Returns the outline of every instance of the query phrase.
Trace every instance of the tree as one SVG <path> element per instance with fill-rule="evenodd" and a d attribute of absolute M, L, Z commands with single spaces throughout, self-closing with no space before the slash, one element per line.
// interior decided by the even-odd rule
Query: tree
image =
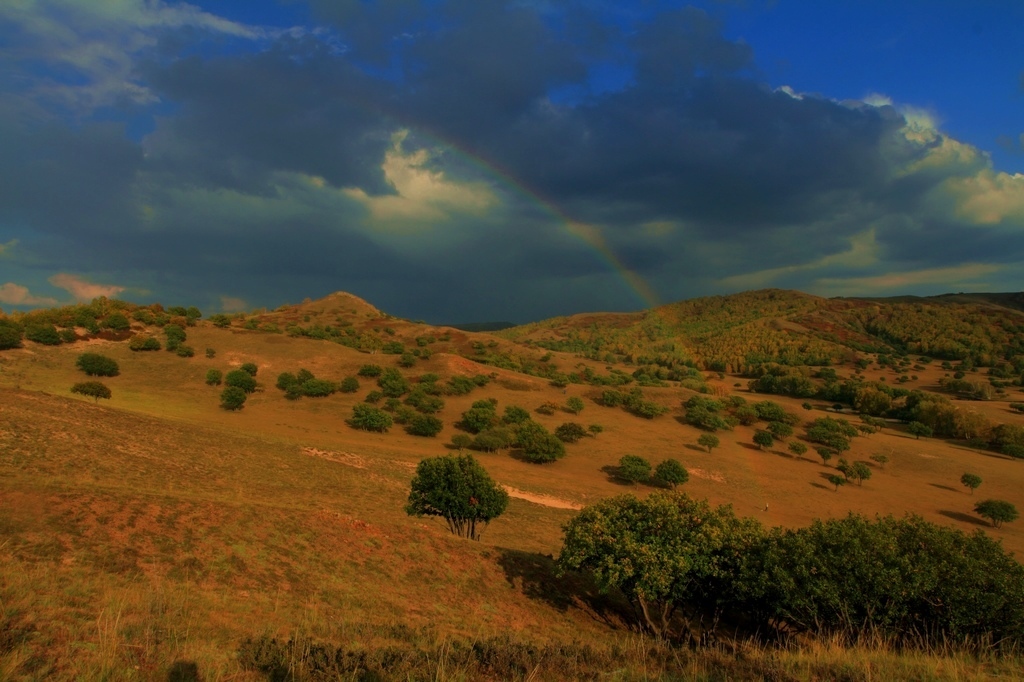
<path fill-rule="evenodd" d="M 918 421 L 913 421 L 908 426 L 908 432 L 916 437 L 914 438 L 919 440 L 921 436 L 930 437 L 933 433 L 932 428 Z"/>
<path fill-rule="evenodd" d="M 495 483 L 473 456 L 468 455 L 449 455 L 425 459 L 418 464 L 405 509 L 406 513 L 413 516 L 438 516 L 444 518 L 451 532 L 461 537 L 479 540 L 482 529 L 478 530 L 478 524 L 486 525 L 505 511 L 509 501 L 508 493 L 500 486 Z"/>
<path fill-rule="evenodd" d="M 26 327 L 24 333 L 25 338 L 31 341 L 44 345 L 61 345 L 62 339 L 53 324 L 33 324 Z"/>
<path fill-rule="evenodd" d="M 793 427 L 784 422 L 778 421 L 772 421 L 767 426 L 767 430 L 775 439 L 783 440 L 793 434 Z"/>
<path fill-rule="evenodd" d="M 873 473 L 868 465 L 863 462 L 859 461 L 852 464 L 849 474 L 850 478 L 857 481 L 858 485 L 862 485 L 863 481 L 870 479 Z"/>
<path fill-rule="evenodd" d="M 753 442 L 758 445 L 759 450 L 765 447 L 772 447 L 774 444 L 774 437 L 769 431 L 757 430 L 753 437 Z"/>
<path fill-rule="evenodd" d="M 827 476 L 827 480 L 835 486 L 835 491 L 838 492 L 838 487 L 847 483 L 847 481 L 845 477 L 835 474 L 831 474 Z"/>
<path fill-rule="evenodd" d="M 434 437 L 438 435 L 443 428 L 443 422 L 439 419 L 433 416 L 420 414 L 412 418 L 406 428 L 407 433 L 411 435 L 427 437 Z"/>
<path fill-rule="evenodd" d="M 229 385 L 224 388 L 221 394 L 221 402 L 220 406 L 224 409 L 231 411 L 235 411 L 241 409 L 246 401 L 247 395 L 245 391 L 241 388 L 236 386 Z"/>
<path fill-rule="evenodd" d="M 559 426 L 555 429 L 554 434 L 561 441 L 567 443 L 575 443 L 589 434 L 587 430 L 580 424 L 573 422 L 567 422 Z"/>
<path fill-rule="evenodd" d="M 102 376 L 113 377 L 119 375 L 119 367 L 116 361 L 108 357 L 95 353 L 83 353 L 76 359 L 76 367 L 90 376 Z"/>
<path fill-rule="evenodd" d="M 885 464 L 890 460 L 886 455 L 882 454 L 875 454 L 870 456 L 871 460 L 879 464 L 879 466 L 883 469 L 885 468 Z"/>
<path fill-rule="evenodd" d="M 385 411 L 365 403 L 361 403 L 353 406 L 353 414 L 347 423 L 354 428 L 362 430 L 378 432 L 386 432 L 394 423 L 392 416 Z"/>
<path fill-rule="evenodd" d="M 460 451 L 470 447 L 473 443 L 473 439 L 470 435 L 463 433 L 456 433 L 451 438 L 451 445 Z"/>
<path fill-rule="evenodd" d="M 565 409 L 575 415 L 578 415 L 584 408 L 584 403 L 582 399 L 573 395 L 566 400 Z"/>
<path fill-rule="evenodd" d="M 634 484 L 640 481 L 646 481 L 650 479 L 652 468 L 650 462 L 643 458 L 637 455 L 625 455 L 620 459 L 617 476 L 620 478 Z"/>
<path fill-rule="evenodd" d="M 383 371 L 378 379 L 378 385 L 386 397 L 400 397 L 409 391 L 409 384 L 406 378 L 396 369 L 390 368 Z"/>
<path fill-rule="evenodd" d="M 714 607 L 733 580 L 750 549 L 764 534 L 757 522 L 737 519 L 729 506 L 713 508 L 705 501 L 692 499 L 676 491 L 657 491 L 642 500 L 630 494 L 607 499 L 585 508 L 563 527 L 565 538 L 558 562 L 560 570 L 588 570 L 603 593 L 618 589 L 633 604 L 642 626 L 658 636 L 670 638 L 674 614 L 682 607 Z"/>
<path fill-rule="evenodd" d="M 981 477 L 971 473 L 964 473 L 960 479 L 961 484 L 970 489 L 972 495 L 975 490 L 981 485 L 982 481 Z"/>
<path fill-rule="evenodd" d="M 383 373 L 383 369 L 379 366 L 374 364 L 370 364 L 366 365 L 363 365 L 359 370 L 357 375 L 368 378 L 373 378 L 378 377 Z"/>
<path fill-rule="evenodd" d="M 831 448 L 825 447 L 817 447 L 816 450 L 823 462 L 823 464 L 827 466 L 829 461 L 834 456 L 834 452 Z"/>
<path fill-rule="evenodd" d="M 353 393 L 358 391 L 360 387 L 358 379 L 356 377 L 350 376 L 343 379 L 339 388 L 342 393 Z"/>
<path fill-rule="evenodd" d="M 251 377 L 256 377 L 258 372 L 258 366 L 254 363 L 248 362 L 241 365 L 239 369 L 244 372 L 248 373 Z"/>
<path fill-rule="evenodd" d="M 20 347 L 23 333 L 22 327 L 17 323 L 11 320 L 5 318 L 0 320 L 0 350 L 12 349 Z"/>
<path fill-rule="evenodd" d="M 523 453 L 524 458 L 533 463 L 550 463 L 565 456 L 565 448 L 563 442 L 546 430 L 544 426 L 531 420 L 520 425 L 516 435 L 516 440 Z"/>
<path fill-rule="evenodd" d="M 793 441 L 788 444 L 788 450 L 792 453 L 798 457 L 802 457 L 806 453 L 808 449 L 807 445 L 799 441 Z"/>
<path fill-rule="evenodd" d="M 75 383 L 71 388 L 71 392 L 85 396 L 94 398 L 94 402 L 98 402 L 99 398 L 110 399 L 112 394 L 109 388 L 100 382 L 94 381 Z"/>
<path fill-rule="evenodd" d="M 720 446 L 720 439 L 712 433 L 705 433 L 700 435 L 697 441 L 700 446 L 706 447 L 709 453 L 716 447 Z"/>
<path fill-rule="evenodd" d="M 154 337 L 146 335 L 134 335 L 129 341 L 128 346 L 131 351 L 159 351 L 162 347 L 160 341 Z"/>
<path fill-rule="evenodd" d="M 1011 503 L 1006 501 L 989 499 L 978 503 L 975 506 L 974 511 L 984 518 L 988 519 L 992 523 L 993 527 L 998 528 L 1005 522 L 1011 522 L 1017 519 L 1019 514 L 1015 506 Z"/>
<path fill-rule="evenodd" d="M 249 373 L 242 370 L 232 370 L 225 375 L 224 382 L 228 387 L 236 387 L 242 390 L 247 394 L 255 391 L 257 387 L 257 382 Z"/>
<path fill-rule="evenodd" d="M 207 371 L 205 381 L 207 385 L 221 385 L 223 378 L 222 371 L 215 369 L 211 369 Z"/>
<path fill-rule="evenodd" d="M 313 378 L 308 380 L 300 385 L 301 393 L 308 397 L 326 397 L 334 393 L 337 388 L 333 381 Z"/>
<path fill-rule="evenodd" d="M 495 425 L 498 421 L 495 405 L 488 401 L 484 400 L 474 402 L 470 409 L 464 412 L 459 423 L 460 427 L 472 433 L 478 433 L 487 429 Z"/>
<path fill-rule="evenodd" d="M 674 489 L 678 485 L 684 484 L 689 480 L 689 476 L 688 472 L 681 463 L 673 459 L 666 459 L 657 465 L 654 471 L 654 478 L 658 481 L 665 483 Z"/>
<path fill-rule="evenodd" d="M 122 313 L 116 311 L 106 316 L 101 325 L 102 327 L 116 331 L 126 331 L 130 329 L 130 322 L 126 316 Z"/>

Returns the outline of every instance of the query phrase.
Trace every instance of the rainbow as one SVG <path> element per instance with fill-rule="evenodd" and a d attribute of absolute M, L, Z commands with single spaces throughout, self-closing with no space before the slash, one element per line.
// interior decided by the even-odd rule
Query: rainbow
<path fill-rule="evenodd" d="M 541 209 L 561 224 L 568 233 L 589 247 L 623 282 L 645 308 L 654 309 L 661 305 L 658 295 L 644 278 L 624 264 L 608 243 L 600 229 L 596 226 L 577 221 L 563 211 L 555 202 L 544 197 L 496 163 L 491 161 L 459 144 L 421 126 L 407 126 L 433 140 L 440 145 L 455 152 L 462 159 L 499 181 L 502 185 Z"/>

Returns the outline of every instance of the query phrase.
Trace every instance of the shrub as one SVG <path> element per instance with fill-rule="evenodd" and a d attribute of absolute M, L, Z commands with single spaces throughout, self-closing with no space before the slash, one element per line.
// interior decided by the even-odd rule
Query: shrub
<path fill-rule="evenodd" d="M 495 425 L 498 421 L 494 405 L 488 401 L 476 401 L 471 408 L 463 413 L 459 425 L 459 427 L 472 433 L 478 433 Z"/>
<path fill-rule="evenodd" d="M 230 326 L 230 319 L 227 315 L 221 314 L 214 314 L 208 318 L 214 326 L 220 328 L 224 328 Z"/>
<path fill-rule="evenodd" d="M 129 341 L 128 346 L 131 351 L 159 351 L 162 347 L 160 341 L 152 336 L 144 335 L 135 335 Z"/>
<path fill-rule="evenodd" d="M 172 344 L 177 345 L 186 341 L 187 336 L 183 327 L 177 324 L 167 324 L 163 330 L 168 342 L 167 345 L 171 346 Z"/>
<path fill-rule="evenodd" d="M 578 415 L 584 408 L 584 403 L 582 399 L 573 395 L 566 400 L 565 409 L 573 414 Z"/>
<path fill-rule="evenodd" d="M 62 340 L 55 327 L 51 324 L 34 324 L 26 327 L 24 331 L 25 338 L 31 341 L 44 345 L 60 345 Z"/>
<path fill-rule="evenodd" d="M 229 387 L 235 387 L 241 389 L 247 394 L 255 391 L 257 386 L 256 380 L 249 373 L 239 369 L 230 371 L 224 376 L 224 383 Z"/>
<path fill-rule="evenodd" d="M 239 369 L 244 372 L 248 373 L 251 377 L 256 377 L 258 372 L 258 366 L 254 363 L 248 362 L 241 365 Z"/>
<path fill-rule="evenodd" d="M 587 435 L 587 430 L 580 424 L 573 422 L 566 422 L 556 428 L 554 434 L 558 439 L 566 443 L 575 443 Z"/>
<path fill-rule="evenodd" d="M 388 397 L 400 397 L 409 391 L 409 383 L 403 375 L 396 369 L 390 368 L 383 371 L 377 382 L 383 394 Z"/>
<path fill-rule="evenodd" d="M 211 348 L 206 348 L 205 351 L 205 357 L 209 359 L 213 359 L 216 355 L 216 353 L 215 349 Z"/>
<path fill-rule="evenodd" d="M 116 361 L 108 357 L 95 353 L 82 353 L 76 361 L 76 367 L 90 376 L 105 376 L 112 377 L 119 375 L 119 367 Z"/>
<path fill-rule="evenodd" d="M 461 451 L 470 447 L 473 443 L 473 437 L 464 433 L 455 433 L 451 439 L 451 446 Z"/>
<path fill-rule="evenodd" d="M 223 379 L 223 375 L 221 371 L 216 369 L 209 369 L 206 374 L 205 381 L 207 385 L 221 385 Z"/>
<path fill-rule="evenodd" d="M 753 442 L 758 445 L 759 450 L 765 447 L 772 447 L 774 444 L 774 436 L 769 432 L 760 430 L 755 432 L 753 438 Z"/>
<path fill-rule="evenodd" d="M 603 432 L 604 430 L 603 426 L 599 424 L 592 424 L 587 427 L 589 432 L 592 436 L 596 436 L 598 434 Z"/>
<path fill-rule="evenodd" d="M 494 427 L 481 432 L 475 436 L 472 441 L 472 449 L 489 452 L 493 452 L 510 447 L 516 438 L 508 428 L 500 427 Z"/>
<path fill-rule="evenodd" d="M 347 423 L 354 428 L 362 430 L 378 432 L 386 432 L 393 424 L 393 419 L 391 415 L 384 411 L 364 403 L 355 405 L 353 409 L 353 414 Z"/>
<path fill-rule="evenodd" d="M 188 358 L 194 357 L 195 353 L 194 348 L 190 346 L 186 345 L 181 345 L 176 348 L 176 353 L 179 357 Z"/>
<path fill-rule="evenodd" d="M 416 358 L 413 354 L 409 353 L 402 353 L 398 362 L 398 364 L 402 367 L 408 368 L 414 366 L 416 362 Z"/>
<path fill-rule="evenodd" d="M 479 540 L 478 524 L 485 526 L 504 512 L 507 507 L 509 499 L 507 492 L 493 481 L 482 466 L 470 455 L 448 455 L 422 460 L 417 467 L 405 509 L 407 514 L 415 516 L 438 516 L 444 518 L 451 532 L 461 537 Z"/>
<path fill-rule="evenodd" d="M 220 406 L 225 410 L 233 411 L 241 409 L 246 401 L 247 397 L 246 391 L 237 386 L 229 385 L 221 392 L 221 401 Z"/>
<path fill-rule="evenodd" d="M 92 381 L 73 384 L 71 392 L 88 397 L 92 397 L 96 403 L 101 398 L 106 399 L 110 399 L 112 394 L 109 388 L 100 382 Z"/>
<path fill-rule="evenodd" d="M 620 460 L 617 472 L 617 476 L 622 479 L 634 484 L 640 481 L 646 481 L 650 478 L 652 469 L 651 465 L 645 458 L 635 455 L 624 455 Z"/>
<path fill-rule="evenodd" d="M 667 459 L 658 464 L 654 471 L 654 479 L 667 485 L 674 489 L 678 485 L 685 484 L 689 479 L 689 475 L 687 471 L 680 462 L 674 459 Z"/>
<path fill-rule="evenodd" d="M 359 380 L 355 377 L 350 376 L 343 379 L 339 388 L 340 392 L 345 393 L 353 393 L 358 391 L 360 387 Z"/>
<path fill-rule="evenodd" d="M 553 415 L 557 409 L 559 409 L 557 404 L 549 401 L 544 403 L 536 409 L 536 412 L 548 416 Z"/>
<path fill-rule="evenodd" d="M 364 400 L 365 403 L 371 404 L 375 404 L 381 401 L 385 397 L 383 393 L 377 390 L 373 390 L 368 393 Z"/>
<path fill-rule="evenodd" d="M 798 457 L 802 457 L 808 450 L 808 446 L 799 441 L 791 441 L 788 445 L 788 450 L 792 453 Z"/>
<path fill-rule="evenodd" d="M 361 367 L 358 372 L 358 376 L 369 378 L 379 377 L 383 371 L 382 367 L 374 364 L 368 364 Z"/>
<path fill-rule="evenodd" d="M 443 422 L 439 419 L 433 416 L 420 414 L 413 417 L 406 428 L 407 433 L 411 435 L 427 437 L 435 437 L 443 430 Z"/>
<path fill-rule="evenodd" d="M 23 334 L 22 327 L 18 324 L 11 320 L 5 319 L 0 319 L 0 350 L 12 349 L 20 347 Z"/>
<path fill-rule="evenodd" d="M 302 394 L 308 397 L 326 397 L 332 394 L 336 391 L 336 385 L 332 382 L 328 380 L 313 378 L 301 384 L 301 390 Z"/>
<path fill-rule="evenodd" d="M 531 419 L 529 412 L 520 406 L 510 405 L 505 408 L 502 421 L 507 424 L 519 424 Z"/>

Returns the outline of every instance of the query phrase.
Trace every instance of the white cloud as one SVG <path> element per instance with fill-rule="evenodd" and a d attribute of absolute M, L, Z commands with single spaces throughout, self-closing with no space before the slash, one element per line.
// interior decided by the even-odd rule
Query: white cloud
<path fill-rule="evenodd" d="M 142 104 L 155 102 L 157 97 L 134 77 L 136 59 L 140 53 L 155 46 L 162 31 L 187 27 L 222 35 L 245 39 L 258 39 L 267 35 L 263 29 L 224 19 L 187 3 L 169 3 L 162 0 L 5 0 L 0 3 L 0 21 L 16 26 L 18 38 L 5 48 L 5 60 L 12 67 L 19 63 L 41 63 L 65 75 L 61 78 L 42 79 L 29 94 L 35 99 L 59 104 L 84 113 L 125 99 Z M 80 82 L 71 84 L 66 76 L 71 73 Z"/>
<path fill-rule="evenodd" d="M 5 243 L 0 243 L 0 257 L 10 257 L 11 253 L 16 245 L 18 244 L 18 239 L 13 239 Z"/>
<path fill-rule="evenodd" d="M 221 309 L 225 312 L 239 312 L 247 309 L 246 301 L 240 298 L 223 295 L 220 297 L 221 305 Z"/>
<path fill-rule="evenodd" d="M 124 291 L 125 287 L 114 285 L 104 285 L 91 283 L 80 277 L 65 273 L 59 273 L 48 280 L 51 284 L 59 288 L 67 290 L 74 298 L 80 301 L 89 301 L 98 297 L 113 297 Z"/>
<path fill-rule="evenodd" d="M 58 300 L 48 297 L 42 297 L 31 294 L 28 288 L 11 282 L 0 285 L 0 303 L 11 305 L 26 306 L 49 306 L 56 305 Z"/>
<path fill-rule="evenodd" d="M 432 170 L 426 167 L 433 153 L 425 147 L 411 153 L 402 149 L 409 130 L 401 130 L 392 135 L 392 147 L 386 153 L 381 167 L 387 180 L 396 191 L 397 195 L 370 196 L 362 188 L 345 188 L 343 192 L 366 207 L 373 221 L 383 226 L 406 226 L 443 221 L 453 212 L 479 214 L 497 203 L 497 197 L 484 183 L 461 183 L 449 178 L 441 171 Z"/>
<path fill-rule="evenodd" d="M 987 168 L 973 176 L 965 178 L 955 178 L 946 182 L 944 188 L 956 200 L 956 213 L 961 217 L 986 225 L 1000 224 L 1007 220 L 1017 220 L 1024 228 L 1024 174 L 1019 173 L 1011 175 L 1004 172 L 997 172 Z"/>
<path fill-rule="evenodd" d="M 947 291 L 971 289 L 975 290 L 989 286 L 987 278 L 992 275 L 1003 270 L 1005 266 L 993 264 L 966 263 L 954 266 L 924 269 L 916 271 L 889 273 L 874 276 L 845 278 L 823 278 L 816 281 L 812 288 L 816 292 L 824 294 L 860 295 L 890 292 L 895 293 L 906 293 L 910 287 L 926 285 L 942 285 Z"/>

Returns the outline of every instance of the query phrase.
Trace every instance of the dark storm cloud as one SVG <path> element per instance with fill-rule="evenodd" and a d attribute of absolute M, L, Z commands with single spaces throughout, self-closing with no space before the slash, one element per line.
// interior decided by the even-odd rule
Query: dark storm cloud
<path fill-rule="evenodd" d="M 252 49 L 203 50 L 210 28 L 159 31 L 134 58 L 132 83 L 105 85 L 135 93 L 137 99 L 104 110 L 102 117 L 124 121 L 152 105 L 153 133 L 131 137 L 122 123 L 98 123 L 95 115 L 31 126 L 14 114 L 26 96 L 10 87 L 0 106 L 0 244 L 28 229 L 36 234 L 32 257 L 55 270 L 122 272 L 127 284 L 184 297 L 231 295 L 270 305 L 346 288 L 397 314 L 439 320 L 508 317 L 520 319 L 587 308 L 631 307 L 638 303 L 595 241 L 569 234 L 558 214 L 594 224 L 622 263 L 656 282 L 665 300 L 707 291 L 715 280 L 799 285 L 827 273 L 873 275 L 896 263 L 938 267 L 966 262 L 1005 263 L 1024 258 L 1019 229 L 974 226 L 943 193 L 946 183 L 984 171 L 988 160 L 954 145 L 931 129 L 914 129 L 895 107 L 836 101 L 772 88 L 760 81 L 751 47 L 725 37 L 715 16 L 697 8 L 610 14 L 591 3 L 441 1 L 345 2 L 313 0 L 316 15 L 333 26 L 333 31 L 268 31 L 232 26 L 232 36 L 260 36 Z M 629 75 L 609 86 L 593 65 L 603 59 Z M 461 151 L 446 155 L 435 150 L 447 144 Z"/>

